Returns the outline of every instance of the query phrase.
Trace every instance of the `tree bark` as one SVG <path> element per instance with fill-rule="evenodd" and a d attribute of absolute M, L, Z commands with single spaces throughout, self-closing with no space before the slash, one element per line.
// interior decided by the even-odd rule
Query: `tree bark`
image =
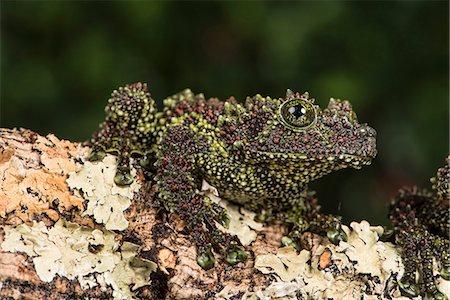
<path fill-rule="evenodd" d="M 90 201 L 69 187 L 68 178 L 89 165 L 84 161 L 90 149 L 78 143 L 58 139 L 53 134 L 44 137 L 25 129 L 0 129 L 0 299 L 74 299 L 83 298 L 96 299 L 125 298 L 148 299 L 264 299 L 294 299 L 299 295 L 317 298 L 333 295 L 337 299 L 339 294 L 346 299 L 357 298 L 362 294 L 390 298 L 399 297 L 394 270 L 403 271 L 395 248 L 379 241 L 375 238 L 369 256 L 376 253 L 373 247 L 389 247 L 391 257 L 368 267 L 358 267 L 362 260 L 369 260 L 374 257 L 342 256 L 366 246 L 345 245 L 340 248 L 313 234 L 305 234 L 303 238 L 309 246 L 308 251 L 299 253 L 289 248 L 281 248 L 281 239 L 287 232 L 287 228 L 281 225 L 265 225 L 261 228 L 249 230 L 257 236 L 245 248 L 250 255 L 246 262 L 233 266 L 228 265 L 216 254 L 217 262 L 213 269 L 205 271 L 196 264 L 196 248 L 183 230 L 183 224 L 176 218 L 159 209 L 155 197 L 156 186 L 152 180 L 146 180 L 144 174 L 139 169 L 136 178 L 140 185 L 139 190 L 133 194 L 130 205 L 122 213 L 128 223 L 126 228 L 107 230 L 97 217 L 86 213 Z M 135 290 L 131 289 L 131 296 L 124 296 L 120 287 L 99 282 L 102 277 L 101 271 L 75 278 L 65 277 L 61 271 L 46 281 L 36 264 L 39 255 L 35 242 L 32 256 L 22 251 L 7 251 L 7 242 L 21 227 L 22 235 L 18 242 L 23 243 L 26 228 L 36 228 L 41 223 L 41 236 L 51 236 L 46 231 L 58 226 L 65 229 L 79 226 L 83 232 L 94 233 L 112 234 L 118 246 L 112 250 L 123 254 L 109 253 L 115 257 L 126 260 L 124 245 L 136 245 L 136 259 L 129 262 L 127 267 L 150 271 L 148 280 Z M 308 291 L 316 279 L 331 285 L 318 292 Z M 102 244 L 88 244 L 90 255 L 96 255 L 96 251 L 105 251 Z M 380 265 L 390 259 L 395 266 L 389 273 Z M 360 231 L 369 234 L 377 231 L 361 224 Z M 327 292 L 332 286 L 341 292 Z M 100 190 L 103 182 L 96 182 Z M 158 266 L 152 270 L 151 262 Z M 147 269 L 141 266 L 147 264 Z"/>

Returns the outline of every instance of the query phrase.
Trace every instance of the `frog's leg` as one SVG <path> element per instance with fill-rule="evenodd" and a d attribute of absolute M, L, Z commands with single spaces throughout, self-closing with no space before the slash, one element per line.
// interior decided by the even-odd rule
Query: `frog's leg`
<path fill-rule="evenodd" d="M 119 150 L 119 155 L 117 163 L 117 168 L 116 173 L 114 178 L 114 182 L 118 185 L 130 185 L 133 181 L 133 179 L 130 172 L 130 154 L 129 147 L 125 146 L 121 146 Z"/>
<path fill-rule="evenodd" d="M 104 133 L 112 126 L 108 123 L 106 122 L 102 124 L 103 128 L 99 131 L 95 132 L 92 134 L 92 138 L 88 141 L 83 143 L 84 146 L 88 146 L 91 147 L 91 151 L 87 159 L 90 161 L 97 161 L 101 160 L 105 157 L 106 153 L 106 148 L 111 148 L 107 145 L 110 144 L 110 140 L 108 136 Z"/>
<path fill-rule="evenodd" d="M 106 116 L 104 122 L 100 125 L 101 129 L 92 135 L 89 145 L 93 148 L 88 160 L 99 160 L 103 158 L 106 153 L 112 153 L 118 157 L 118 164 L 116 174 L 114 180 L 117 185 L 128 185 L 132 183 L 133 179 L 130 173 L 130 156 L 139 157 L 140 166 L 146 167 L 146 157 L 155 143 L 156 133 L 159 129 L 156 115 L 156 105 L 149 92 L 146 83 L 139 83 L 130 84 L 113 91 L 105 109 Z"/>
<path fill-rule="evenodd" d="M 227 215 L 224 209 L 199 192 L 201 182 L 201 178 L 195 167 L 195 155 L 208 148 L 207 142 L 195 137 L 189 129 L 184 126 L 169 126 L 160 144 L 159 158 L 157 164 L 158 169 L 156 178 L 158 182 L 159 196 L 167 209 L 180 217 L 186 224 L 186 229 L 196 244 L 198 250 L 197 261 L 205 270 L 214 267 L 215 259 L 212 253 L 212 249 L 221 250 L 229 263 L 236 263 L 245 259 L 244 254 L 237 247 L 235 237 L 221 231 L 216 227 L 216 222 L 226 225 Z"/>
<path fill-rule="evenodd" d="M 314 233 L 322 234 L 326 234 L 328 238 L 332 243 L 337 245 L 341 241 L 347 241 L 348 239 L 347 234 L 343 231 L 340 217 L 328 214 L 324 214 L 318 213 L 309 219 L 309 226 L 308 230 Z"/>
<path fill-rule="evenodd" d="M 100 145 L 98 144 L 94 144 L 92 147 L 91 151 L 87 159 L 90 161 L 99 161 L 103 159 L 105 157 L 106 153 L 105 149 Z"/>
<path fill-rule="evenodd" d="M 448 281 L 450 278 L 450 256 L 448 232 L 441 236 L 439 232 L 435 233 L 429 225 L 433 223 L 433 211 L 443 209 L 438 206 L 429 206 L 430 203 L 438 204 L 435 200 L 429 193 L 415 189 L 402 190 L 393 201 L 390 208 L 390 218 L 393 224 L 396 235 L 396 240 L 398 244 L 403 250 L 402 257 L 405 267 L 405 272 L 399 283 L 401 289 L 403 294 L 410 297 L 416 296 L 424 292 L 428 295 L 430 299 L 446 299 L 447 297 L 442 293 L 437 288 L 433 274 L 433 257 L 435 257 L 440 261 L 441 267 L 441 276 Z M 416 271 L 419 270 L 421 277 L 421 283 L 416 284 Z M 448 215 L 439 221 L 443 223 L 448 222 Z"/>
<path fill-rule="evenodd" d="M 305 189 L 297 194 L 297 198 L 290 197 L 291 201 L 275 215 L 275 219 L 279 219 L 284 220 L 294 225 L 285 242 L 289 243 L 297 240 L 303 232 L 309 231 L 321 235 L 326 235 L 332 243 L 337 244 L 341 241 L 347 241 L 347 234 L 342 230 L 341 225 L 340 217 L 332 215 L 320 213 L 316 198 L 314 192 Z"/>
<path fill-rule="evenodd" d="M 97 161 L 103 159 L 106 153 L 111 153 L 117 156 L 117 170 L 114 178 L 114 182 L 118 185 L 128 185 L 132 183 L 133 179 L 130 173 L 130 166 L 131 148 L 129 144 L 129 140 L 126 136 L 126 132 L 121 132 L 122 137 L 113 137 L 105 136 L 105 132 L 110 132 L 103 129 L 98 135 L 91 140 L 92 148 L 91 152 L 87 160 L 93 161 Z"/>

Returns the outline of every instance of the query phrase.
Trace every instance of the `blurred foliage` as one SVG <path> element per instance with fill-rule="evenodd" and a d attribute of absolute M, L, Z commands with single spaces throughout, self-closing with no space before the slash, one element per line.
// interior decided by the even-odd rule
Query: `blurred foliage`
<path fill-rule="evenodd" d="M 256 93 L 281 97 L 287 88 L 309 91 L 323 107 L 330 97 L 350 99 L 360 119 L 377 129 L 379 154 L 372 166 L 359 171 L 344 170 L 313 183 L 325 211 L 340 211 L 346 221 L 365 218 L 372 222 L 387 223 L 385 204 L 401 185 L 414 183 L 425 186 L 448 152 L 449 48 L 448 1 L 356 2 L 319 1 L 303 2 L 150 2 L 137 1 L 117 2 L 56 2 L 1 2 L 1 127 L 27 127 L 42 134 L 55 133 L 60 137 L 75 140 L 86 140 L 102 120 L 104 106 L 112 90 L 119 86 L 137 81 L 148 82 L 154 98 L 159 100 L 186 87 L 210 96 L 224 98 L 233 95 L 241 100 Z"/>

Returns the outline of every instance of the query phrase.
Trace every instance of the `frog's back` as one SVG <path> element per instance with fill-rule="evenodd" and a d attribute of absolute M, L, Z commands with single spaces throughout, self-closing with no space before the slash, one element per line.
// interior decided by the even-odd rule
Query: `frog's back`
<path fill-rule="evenodd" d="M 172 118 L 188 118 L 192 116 L 201 117 L 203 121 L 204 121 L 216 127 L 219 118 L 223 113 L 225 108 L 224 103 L 217 98 L 206 99 L 202 93 L 198 94 L 194 94 L 190 89 L 186 89 L 181 92 L 167 98 L 163 102 L 164 104 L 163 117 L 167 120 L 166 125 L 171 123 Z M 235 103 L 234 97 L 226 101 Z"/>

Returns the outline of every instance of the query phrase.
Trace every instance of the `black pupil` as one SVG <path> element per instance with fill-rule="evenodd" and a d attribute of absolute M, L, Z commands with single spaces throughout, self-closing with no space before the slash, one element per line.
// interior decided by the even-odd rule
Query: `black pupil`
<path fill-rule="evenodd" d="M 297 118 L 299 118 L 305 115 L 306 111 L 302 105 L 298 104 L 298 105 L 293 106 L 288 109 L 288 110 L 291 114 Z"/>
<path fill-rule="evenodd" d="M 309 126 L 313 124 L 315 120 L 316 116 L 313 104 L 305 100 L 301 99 L 294 99 L 284 103 L 280 108 L 280 115 L 281 119 L 288 127 L 296 129 L 304 128 Z"/>

